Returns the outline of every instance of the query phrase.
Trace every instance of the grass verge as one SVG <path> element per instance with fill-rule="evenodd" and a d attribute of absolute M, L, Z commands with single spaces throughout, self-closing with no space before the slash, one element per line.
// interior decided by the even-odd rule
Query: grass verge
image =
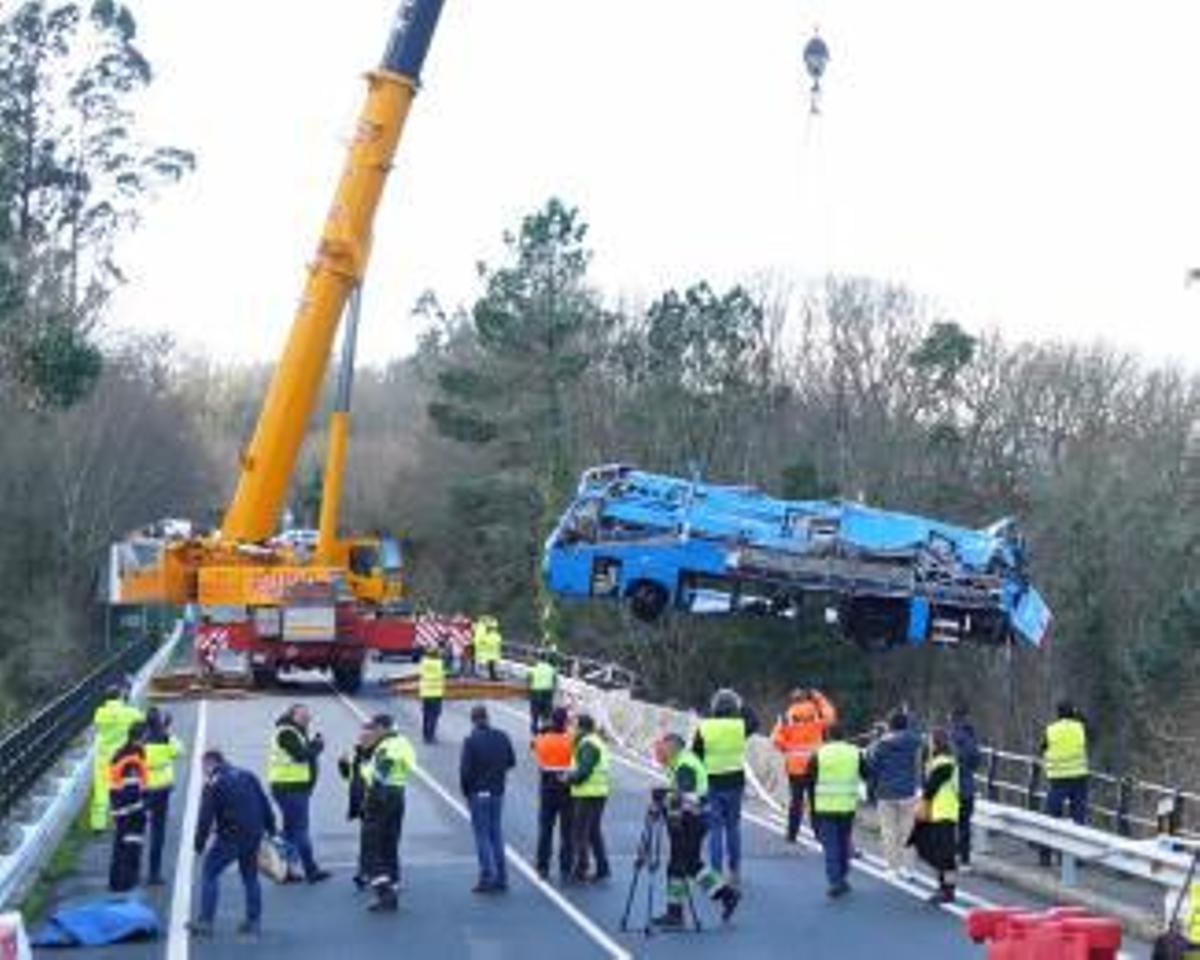
<path fill-rule="evenodd" d="M 18 906 L 28 927 L 32 927 L 41 922 L 53 896 L 54 891 L 58 884 L 75 873 L 82 853 L 92 836 L 87 824 L 86 812 L 75 819 L 35 881 Z"/>

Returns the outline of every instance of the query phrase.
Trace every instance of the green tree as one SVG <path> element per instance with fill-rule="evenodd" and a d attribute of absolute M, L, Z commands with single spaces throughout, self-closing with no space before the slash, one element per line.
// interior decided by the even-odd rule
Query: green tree
<path fill-rule="evenodd" d="M 192 154 L 174 147 L 152 147 L 141 142 L 135 131 L 134 98 L 153 80 L 150 64 L 136 43 L 137 24 L 128 6 L 115 0 L 95 0 L 90 4 L 25 0 L 0 21 L 0 222 L 0 369 L 39 405 L 66 407 L 78 401 L 98 378 L 101 357 L 91 338 L 111 293 L 123 278 L 114 253 L 121 235 L 137 224 L 143 204 L 161 186 L 178 180 L 195 165 Z"/>
<path fill-rule="evenodd" d="M 427 408 L 440 433 L 457 441 L 488 447 L 493 471 L 486 481 L 458 485 L 452 493 L 478 521 L 494 515 L 488 499 L 503 507 L 504 543 L 519 542 L 527 575 L 497 599 L 512 606 L 527 627 L 539 622 L 549 603 L 540 586 L 540 545 L 551 529 L 578 466 L 572 419 L 580 403 L 585 375 L 595 359 L 609 321 L 597 294 L 586 282 L 591 253 L 585 242 L 588 227 L 578 211 L 553 198 L 540 210 L 524 218 L 518 233 L 505 235 L 508 263 L 497 268 L 479 266 L 486 290 L 471 312 L 469 346 L 443 367 L 437 377 L 439 395 Z"/>

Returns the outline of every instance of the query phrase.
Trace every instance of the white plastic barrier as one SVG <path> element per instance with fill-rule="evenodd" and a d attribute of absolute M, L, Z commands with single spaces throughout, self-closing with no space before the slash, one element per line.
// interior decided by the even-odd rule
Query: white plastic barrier
<path fill-rule="evenodd" d="M 51 785 L 53 792 L 37 822 L 21 826 L 21 839 L 16 849 L 9 855 L 0 857 L 0 907 L 12 904 L 21 894 L 59 844 L 74 817 L 78 815 L 88 797 L 93 775 L 94 745 L 89 745 L 88 749 L 77 756 L 69 770 L 55 781 L 51 773 L 44 783 Z M 177 623 L 169 639 L 140 670 L 133 683 L 132 696 L 135 701 L 143 699 L 152 676 L 169 661 L 182 635 L 182 623 Z M 9 959 L 0 953 L 0 960 Z"/>

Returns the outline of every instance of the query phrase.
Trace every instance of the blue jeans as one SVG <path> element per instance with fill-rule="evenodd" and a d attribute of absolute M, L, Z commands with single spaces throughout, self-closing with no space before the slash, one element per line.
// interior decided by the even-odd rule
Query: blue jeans
<path fill-rule="evenodd" d="M 848 875 L 852 847 L 851 842 L 854 815 L 834 815 L 824 814 L 813 817 L 815 830 L 823 848 L 827 881 L 831 888 L 844 883 Z"/>
<path fill-rule="evenodd" d="M 733 872 L 740 871 L 741 853 L 741 811 L 744 788 L 739 787 L 730 789 L 713 789 L 709 791 L 710 813 L 709 860 L 713 869 L 723 872 L 727 846 L 729 869 Z"/>
<path fill-rule="evenodd" d="M 310 794 L 306 791 L 288 791 L 274 790 L 273 795 L 282 815 L 283 825 L 283 837 L 288 844 L 298 855 L 306 877 L 312 877 L 319 869 L 315 861 L 310 835 L 309 820 Z"/>
<path fill-rule="evenodd" d="M 251 923 L 257 923 L 261 917 L 262 905 L 257 863 L 258 845 L 240 846 L 230 841 L 218 839 L 205 854 L 202 867 L 200 920 L 211 924 L 216 914 L 220 876 L 231 863 L 237 862 L 245 893 L 245 919 Z"/>
<path fill-rule="evenodd" d="M 507 878 L 502 823 L 503 794 L 480 794 L 469 795 L 469 806 L 480 870 L 479 883 L 484 886 L 507 887 Z"/>
<path fill-rule="evenodd" d="M 1049 780 L 1049 787 L 1046 799 L 1046 812 L 1052 817 L 1063 818 L 1065 806 L 1069 805 L 1071 819 L 1078 824 L 1086 824 L 1088 809 L 1088 778 L 1084 776 Z"/>

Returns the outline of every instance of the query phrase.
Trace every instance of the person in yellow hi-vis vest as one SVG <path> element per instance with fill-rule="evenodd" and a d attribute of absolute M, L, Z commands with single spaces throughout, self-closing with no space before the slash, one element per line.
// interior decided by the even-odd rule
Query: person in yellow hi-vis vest
<path fill-rule="evenodd" d="M 148 847 L 148 886 L 158 886 L 164 883 L 161 868 L 171 793 L 175 782 L 175 762 L 184 752 L 182 742 L 171 732 L 172 716 L 152 706 L 147 712 L 144 748 L 147 776 L 144 793 L 144 802 L 149 830 Z"/>
<path fill-rule="evenodd" d="M 1185 879 L 1177 894 L 1169 895 L 1166 905 L 1168 913 L 1165 931 L 1153 941 L 1151 960 L 1200 960 L 1200 881 L 1195 880 L 1197 867 L 1200 862 L 1200 848 L 1192 852 L 1192 862 Z"/>
<path fill-rule="evenodd" d="M 1200 960 L 1200 880 L 1190 885 L 1188 909 L 1185 915 L 1185 921 L 1183 931 L 1189 942 L 1191 948 L 1186 956 L 1188 960 Z"/>
<path fill-rule="evenodd" d="M 1057 705 L 1057 719 L 1046 727 L 1042 745 L 1043 764 L 1048 784 L 1046 811 L 1051 817 L 1062 818 L 1068 805 L 1072 821 L 1081 824 L 1086 823 L 1088 811 L 1088 785 L 1089 775 L 1088 738 L 1085 724 L 1071 703 L 1064 701 Z"/>
<path fill-rule="evenodd" d="M 497 619 L 491 615 L 483 615 L 476 620 L 473 629 L 472 640 L 475 661 L 479 669 L 485 673 L 492 680 L 498 680 L 498 667 L 502 654 L 502 636 Z"/>
<path fill-rule="evenodd" d="M 141 710 L 128 703 L 125 689 L 119 686 L 112 686 L 107 691 L 104 699 L 93 715 L 94 742 L 95 748 L 93 775 L 93 786 L 89 817 L 91 829 L 98 832 L 106 829 L 109 821 L 109 769 L 113 756 L 127 741 L 130 728 L 144 719 Z"/>
<path fill-rule="evenodd" d="M 912 841 L 920 857 L 937 871 L 938 889 L 928 898 L 933 904 L 953 903 L 956 897 L 956 879 L 958 822 L 961 811 L 960 784 L 957 764 L 948 730 L 939 727 L 930 731 L 929 756 L 922 785 L 921 802 Z"/>
<path fill-rule="evenodd" d="M 418 694 L 422 707 L 422 732 L 423 740 L 427 745 L 436 742 L 437 727 L 442 709 L 446 685 L 446 674 L 443 652 L 439 646 L 426 647 L 418 669 Z"/>
<path fill-rule="evenodd" d="M 842 897 L 852 890 L 847 880 L 853 846 L 852 833 L 860 797 L 860 790 L 869 773 L 863 752 L 856 746 L 841 739 L 838 725 L 834 724 L 826 730 L 827 741 L 809 761 L 814 783 L 813 808 L 813 824 L 824 853 L 826 878 L 828 883 L 827 896 L 832 899 Z"/>

